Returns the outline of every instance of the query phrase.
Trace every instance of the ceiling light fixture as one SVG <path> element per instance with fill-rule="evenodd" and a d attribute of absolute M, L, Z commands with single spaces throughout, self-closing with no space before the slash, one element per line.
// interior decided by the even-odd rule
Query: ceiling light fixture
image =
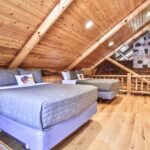
<path fill-rule="evenodd" d="M 112 41 L 113 42 L 109 42 L 108 46 L 110 47 L 114 45 L 114 42 Z"/>
<path fill-rule="evenodd" d="M 149 12 L 145 15 L 148 17 L 150 17 L 150 12 Z"/>
<path fill-rule="evenodd" d="M 90 29 L 93 25 L 93 21 L 89 20 L 91 21 L 86 22 L 85 27 L 86 29 Z"/>

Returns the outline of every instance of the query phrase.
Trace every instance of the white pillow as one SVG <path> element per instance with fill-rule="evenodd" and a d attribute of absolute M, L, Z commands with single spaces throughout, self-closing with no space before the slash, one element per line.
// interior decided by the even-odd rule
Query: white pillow
<path fill-rule="evenodd" d="M 79 80 L 83 80 L 84 78 L 83 72 L 82 74 L 77 74 L 77 76 Z"/>
<path fill-rule="evenodd" d="M 65 80 L 70 80 L 70 75 L 68 71 L 64 72 L 61 72 L 64 79 Z"/>
<path fill-rule="evenodd" d="M 35 82 L 32 74 L 28 74 L 30 75 L 15 75 L 15 77 L 17 81 L 18 85 L 22 85 L 20 86 L 25 85 L 31 85 L 35 84 Z"/>

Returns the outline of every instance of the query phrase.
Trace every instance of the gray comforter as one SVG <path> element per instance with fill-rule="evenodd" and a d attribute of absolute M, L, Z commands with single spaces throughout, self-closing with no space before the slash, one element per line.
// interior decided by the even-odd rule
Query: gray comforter
<path fill-rule="evenodd" d="M 10 89 L 0 90 L 0 114 L 25 125 L 38 129 L 44 129 L 54 125 L 77 115 L 83 111 L 89 106 L 95 102 L 97 98 L 97 88 L 93 86 L 73 85 L 52 85 L 48 84 L 46 85 L 42 85 L 29 87 L 25 87 L 13 89 Z"/>
<path fill-rule="evenodd" d="M 84 80 L 77 80 L 76 84 L 77 82 L 77 84 L 92 85 L 97 87 L 99 91 L 112 91 L 120 89 L 119 88 L 119 80 L 113 79 L 86 79 Z"/>

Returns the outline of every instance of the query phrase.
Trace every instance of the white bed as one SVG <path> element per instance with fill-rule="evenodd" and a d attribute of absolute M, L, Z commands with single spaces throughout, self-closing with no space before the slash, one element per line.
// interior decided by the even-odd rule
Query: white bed
<path fill-rule="evenodd" d="M 93 79 L 85 78 L 87 79 L 77 80 L 79 79 L 71 80 L 62 80 L 62 84 L 76 84 L 91 85 L 96 86 L 98 89 L 98 97 L 104 99 L 110 100 L 114 98 L 119 92 L 119 80 L 113 79 Z"/>
<path fill-rule="evenodd" d="M 85 90 L 82 85 L 63 85 L 55 84 L 57 85 L 50 84 L 40 83 L 33 86 L 19 86 L 15 85 L 11 86 L 3 87 L 0 88 L 0 129 L 10 135 L 17 139 L 23 143 L 32 150 L 49 150 L 77 129 L 91 118 L 96 112 L 96 107 L 97 91 L 95 87 L 91 86 L 87 86 Z M 61 106 L 61 108 L 66 105 L 67 109 L 64 108 L 64 113 L 59 114 L 59 109 L 54 110 L 54 116 L 52 119 L 51 125 L 46 124 L 44 127 L 45 120 L 47 122 L 51 116 L 49 111 L 49 105 L 50 103 L 51 112 L 57 106 Z M 41 111 L 42 107 L 47 109 L 45 110 L 49 112 L 44 113 L 44 117 L 47 117 L 42 121 L 37 118 L 44 118 L 40 116 L 46 111 Z M 74 105 L 75 111 L 73 111 L 73 108 L 69 108 Z M 54 118 L 57 111 L 58 117 Z M 66 111 L 71 109 L 71 112 Z M 55 120 L 53 123 L 53 118 Z M 47 93 L 47 96 L 44 94 Z M 37 89 L 39 89 L 37 93 Z M 53 103 L 56 102 L 56 104 Z M 72 116 L 69 115 L 72 114 Z"/>

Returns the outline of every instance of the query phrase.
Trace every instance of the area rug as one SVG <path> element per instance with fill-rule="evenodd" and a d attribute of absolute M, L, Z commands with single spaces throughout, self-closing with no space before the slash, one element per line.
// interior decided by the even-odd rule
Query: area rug
<path fill-rule="evenodd" d="M 11 148 L 1 141 L 0 142 L 0 150 L 14 150 Z"/>

